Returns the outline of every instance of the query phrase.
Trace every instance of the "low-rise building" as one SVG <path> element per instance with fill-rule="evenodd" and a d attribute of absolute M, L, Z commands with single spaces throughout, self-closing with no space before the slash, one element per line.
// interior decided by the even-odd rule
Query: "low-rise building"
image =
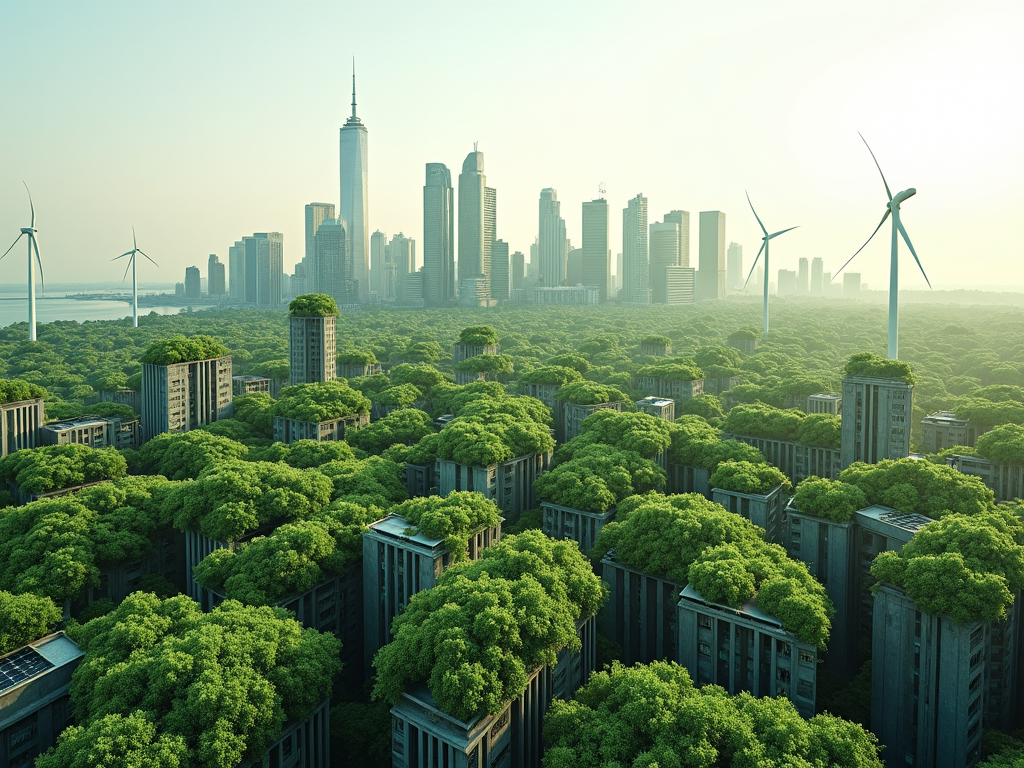
<path fill-rule="evenodd" d="M 488 466 L 472 466 L 460 464 L 452 460 L 437 459 L 438 491 L 441 496 L 446 496 L 453 491 L 476 491 L 493 500 L 505 516 L 514 521 L 526 510 L 537 506 L 533 483 L 550 464 L 552 456 L 551 452 L 543 454 L 530 454 L 510 459 L 504 462 Z"/>
<path fill-rule="evenodd" d="M 45 407 L 43 398 L 34 398 L 29 400 L 0 403 L 0 459 L 18 450 L 37 447 L 39 443 L 39 430 L 45 420 Z"/>
<path fill-rule="evenodd" d="M 812 476 L 835 479 L 841 470 L 841 452 L 839 448 L 831 448 L 804 445 L 796 442 L 728 433 L 724 433 L 721 438 L 736 440 L 756 447 L 770 464 L 777 468 L 795 485 L 805 478 Z"/>
<path fill-rule="evenodd" d="M 559 305 L 595 305 L 600 303 L 600 292 L 598 288 L 593 286 L 554 286 L 536 287 L 531 290 L 534 304 Z"/>
<path fill-rule="evenodd" d="M 142 364 L 142 411 L 143 443 L 162 433 L 181 433 L 233 416 L 232 359 L 229 354 L 222 357 L 163 365 Z"/>
<path fill-rule="evenodd" d="M 675 402 L 671 399 L 652 396 L 648 396 L 634 402 L 637 410 L 671 422 L 675 420 Z"/>
<path fill-rule="evenodd" d="M 338 364 L 337 369 L 339 376 L 347 379 L 374 375 L 381 372 L 382 368 L 380 363 L 350 363 Z"/>
<path fill-rule="evenodd" d="M 637 388 L 644 394 L 673 399 L 677 405 L 704 393 L 704 379 L 691 380 L 675 379 L 666 379 L 658 377 L 642 376 L 637 379 L 638 383 Z"/>
<path fill-rule="evenodd" d="M 955 413 L 948 411 L 938 411 L 923 418 L 921 422 L 922 438 L 921 448 L 924 453 L 937 453 L 947 448 L 958 446 L 974 446 L 978 431 L 965 419 L 958 418 Z"/>
<path fill-rule="evenodd" d="M 704 468 L 696 466 L 668 463 L 666 489 L 668 493 L 672 494 L 689 493 L 698 493 L 710 499 L 711 498 L 710 479 L 711 472 Z"/>
<path fill-rule="evenodd" d="M 347 431 L 363 427 L 369 423 L 369 414 L 365 412 L 359 412 L 351 415 L 319 422 L 314 422 L 278 416 L 274 418 L 274 441 L 288 444 L 301 440 L 313 440 L 320 442 L 344 440 Z"/>
<path fill-rule="evenodd" d="M 99 449 L 109 447 L 113 447 L 120 450 L 139 447 L 139 420 L 129 419 L 98 417 L 82 417 L 80 418 L 48 423 L 40 428 L 40 445 L 53 445 L 79 444 Z"/>
<path fill-rule="evenodd" d="M 593 546 L 598 534 L 603 526 L 614 519 L 617 510 L 614 506 L 602 513 L 592 512 L 572 508 L 546 501 L 542 501 L 540 505 L 542 512 L 542 529 L 545 534 L 556 539 L 570 539 L 576 541 L 584 554 L 588 553 Z"/>
<path fill-rule="evenodd" d="M 769 542 L 782 545 L 785 541 L 784 518 L 784 511 L 786 500 L 782 484 L 763 494 L 751 494 L 716 488 L 712 488 L 712 501 L 741 516 L 765 530 L 765 539 Z"/>
<path fill-rule="evenodd" d="M 323 699 L 307 719 L 300 722 L 289 721 L 285 724 L 279 737 L 264 753 L 261 759 L 244 765 L 243 768 L 331 768 L 330 745 L 330 699 Z"/>
<path fill-rule="evenodd" d="M 613 550 L 601 560 L 602 578 L 609 586 L 610 594 L 602 612 L 600 623 L 601 632 L 622 648 L 622 660 L 624 664 L 647 663 L 658 660 L 675 660 L 678 652 L 677 628 L 678 624 L 677 604 L 684 585 L 675 583 L 626 566 L 615 558 Z"/>
<path fill-rule="evenodd" d="M 833 393 L 819 393 L 807 397 L 805 411 L 810 414 L 817 413 L 825 413 L 833 415 L 841 415 L 842 395 Z"/>
<path fill-rule="evenodd" d="M 612 402 L 593 404 L 581 404 L 566 402 L 561 404 L 562 417 L 561 421 L 562 427 L 562 440 L 566 442 L 580 434 L 582 422 L 585 418 L 593 413 L 604 410 L 610 410 L 618 412 L 622 412 L 626 409 L 627 401 L 617 401 Z"/>
<path fill-rule="evenodd" d="M 232 381 L 233 393 L 235 396 L 262 392 L 271 393 L 272 381 L 270 378 L 253 375 L 237 375 L 232 377 Z"/>
<path fill-rule="evenodd" d="M 947 465 L 955 468 L 962 473 L 979 477 L 994 493 L 997 502 L 1008 501 L 1017 498 L 1024 498 L 1024 465 L 1004 464 L 996 464 L 979 456 L 951 455 L 946 458 Z"/>

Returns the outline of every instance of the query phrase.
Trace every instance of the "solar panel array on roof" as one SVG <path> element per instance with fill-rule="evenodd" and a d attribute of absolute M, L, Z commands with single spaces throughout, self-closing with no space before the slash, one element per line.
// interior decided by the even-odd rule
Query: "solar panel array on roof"
<path fill-rule="evenodd" d="M 25 681 L 53 668 L 53 664 L 31 647 L 24 647 L 0 660 L 0 694 Z"/>

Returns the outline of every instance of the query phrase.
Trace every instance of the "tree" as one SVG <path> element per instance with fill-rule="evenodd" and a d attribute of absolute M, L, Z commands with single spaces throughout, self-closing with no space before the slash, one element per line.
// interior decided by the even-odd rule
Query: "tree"
<path fill-rule="evenodd" d="M 371 403 L 368 399 L 342 381 L 333 380 L 329 381 L 294 385 L 282 389 L 270 412 L 273 416 L 312 422 L 319 422 L 342 418 L 359 413 L 369 413 Z"/>
<path fill-rule="evenodd" d="M 479 375 L 486 374 L 498 375 L 511 373 L 513 369 L 513 359 L 506 355 L 484 353 L 476 356 L 465 359 L 456 364 L 455 369 L 460 372 L 475 373 Z"/>
<path fill-rule="evenodd" d="M 29 594 L 16 595 L 7 591 L 0 590 L 0 657 L 46 635 L 61 619 L 61 612 L 50 598 Z"/>
<path fill-rule="evenodd" d="M 797 436 L 797 441 L 803 445 L 836 449 L 840 448 L 841 436 L 841 420 L 839 416 L 822 413 L 816 413 L 805 416 L 798 429 Z"/>
<path fill-rule="evenodd" d="M 18 379 L 6 379 L 0 378 L 0 404 L 15 402 L 38 398 L 44 398 L 48 397 L 47 391 L 42 387 L 32 383 Z"/>
<path fill-rule="evenodd" d="M 38 494 L 98 481 L 118 479 L 127 473 L 127 461 L 115 448 L 96 449 L 78 444 L 64 444 L 16 451 L 0 460 L 0 479 L 10 481 L 26 494 Z"/>
<path fill-rule="evenodd" d="M 948 616 L 961 625 L 976 621 L 998 622 L 1004 619 L 1016 593 L 1024 587 L 1024 524 L 1007 510 L 995 509 L 973 515 L 949 514 L 919 530 L 900 552 L 888 551 L 877 555 L 870 572 L 877 579 L 904 589 L 921 612 Z"/>
<path fill-rule="evenodd" d="M 901 380 L 911 385 L 915 384 L 915 377 L 909 364 L 899 360 L 891 360 L 870 352 L 862 352 L 850 356 L 844 368 L 844 375 L 850 377 L 861 377 L 895 379 Z"/>
<path fill-rule="evenodd" d="M 619 402 L 629 402 L 632 408 L 632 403 L 627 395 L 616 388 L 589 381 L 580 381 L 565 385 L 559 389 L 556 396 L 559 402 L 584 405 Z"/>
<path fill-rule="evenodd" d="M 718 686 L 695 687 L 686 669 L 672 662 L 660 662 L 627 667 L 615 661 L 609 669 L 593 674 L 571 701 L 554 700 L 545 717 L 544 736 L 550 746 L 543 760 L 544 768 L 574 768 L 696 766 L 783 765 L 810 768 L 882 768 L 877 739 L 858 725 L 826 714 L 803 720 L 787 698 L 756 698 L 745 692 L 732 697 Z"/>
<path fill-rule="evenodd" d="M 548 365 L 535 368 L 519 377 L 520 384 L 537 384 L 559 386 L 582 381 L 583 376 L 576 368 L 554 365 Z"/>
<path fill-rule="evenodd" d="M 579 435 L 560 448 L 558 453 L 559 461 L 570 460 L 577 450 L 589 445 L 600 444 L 636 452 L 646 458 L 653 458 L 670 447 L 671 440 L 669 423 L 644 412 L 620 412 L 609 410 L 599 410 L 586 417 L 581 424 Z"/>
<path fill-rule="evenodd" d="M 801 513 L 840 523 L 849 521 L 855 512 L 868 506 L 867 497 L 859 487 L 848 483 L 810 476 L 799 483 L 792 501 L 793 507 Z"/>
<path fill-rule="evenodd" d="M 168 338 L 154 342 L 139 359 L 142 364 L 167 365 L 183 362 L 191 362 L 222 357 L 230 354 L 228 348 L 210 336 L 202 335 L 187 336 L 178 334 Z"/>
<path fill-rule="evenodd" d="M 732 434 L 795 442 L 799 440 L 800 428 L 807 415 L 796 409 L 782 410 L 763 403 L 739 404 L 728 411 L 723 427 L 724 431 Z"/>
<path fill-rule="evenodd" d="M 390 371 L 391 382 L 396 385 L 405 384 L 411 384 L 417 387 L 424 395 L 428 395 L 433 387 L 447 380 L 443 374 L 431 365 L 424 363 L 411 364 L 403 363 L 393 367 Z"/>
<path fill-rule="evenodd" d="M 909 458 L 897 460 L 883 460 L 873 465 L 856 462 L 838 475 L 838 480 L 858 486 L 866 495 L 868 503 L 888 506 L 903 512 L 922 514 L 936 519 L 948 513 L 973 514 L 985 511 L 994 502 L 994 494 L 979 478 L 963 474 L 955 469 Z"/>
<path fill-rule="evenodd" d="M 1024 427 L 1014 424 L 1004 424 L 984 433 L 977 438 L 975 447 L 978 454 L 996 464 L 1008 464 L 1019 465 L 1024 464 Z"/>
<path fill-rule="evenodd" d="M 157 727 L 141 710 L 126 714 L 116 713 L 97 718 L 86 727 L 70 726 L 60 734 L 57 745 L 36 759 L 35 768 L 92 768 L 99 765 L 109 768 L 131 768 L 135 766 L 150 768 L 185 768 L 190 765 L 188 747 L 183 736 L 158 733 Z"/>
<path fill-rule="evenodd" d="M 704 373 L 694 361 L 688 358 L 673 358 L 663 363 L 653 364 L 641 367 L 637 372 L 637 377 L 648 377 L 676 381 L 692 381 L 704 378 Z"/>
<path fill-rule="evenodd" d="M 775 467 L 768 464 L 757 464 L 745 461 L 727 461 L 720 463 L 709 479 L 709 487 L 745 494 L 764 494 L 780 486 L 785 490 L 791 489 L 791 485 L 787 477 Z"/>
<path fill-rule="evenodd" d="M 401 384 L 390 387 L 370 396 L 370 400 L 374 403 L 387 406 L 396 406 L 400 408 L 406 408 L 422 398 L 422 394 L 418 388 L 411 384 Z"/>
<path fill-rule="evenodd" d="M 225 437 L 215 435 L 203 430 L 194 430 L 176 434 L 163 433 L 146 442 L 138 452 L 129 455 L 133 471 L 148 474 L 161 474 L 172 480 L 181 480 L 194 478 L 210 467 L 218 463 L 244 458 L 249 451 L 246 446 Z"/>
<path fill-rule="evenodd" d="M 438 457 L 469 466 L 489 466 L 522 456 L 547 453 L 553 449 L 554 442 L 547 427 L 532 420 L 527 421 L 504 413 L 491 413 L 485 418 L 475 415 L 459 417 L 449 422 L 441 431 L 435 445 Z"/>
<path fill-rule="evenodd" d="M 389 447 L 396 444 L 413 445 L 428 435 L 434 434 L 435 430 L 430 417 L 427 413 L 413 408 L 406 408 L 393 412 L 348 436 L 352 445 L 371 454 L 380 454 Z"/>
<path fill-rule="evenodd" d="M 289 303 L 289 315 L 294 316 L 303 316 L 307 317 L 322 316 L 337 316 L 339 312 L 336 302 L 331 296 L 323 293 L 311 293 L 298 296 Z"/>
<path fill-rule="evenodd" d="M 391 460 L 377 456 L 371 456 L 365 459 L 353 461 L 335 461 L 320 465 L 317 469 L 331 480 L 334 486 L 334 498 L 347 500 L 366 506 L 388 507 L 392 504 L 405 500 L 408 496 L 406 486 L 402 478 L 401 467 Z"/>
<path fill-rule="evenodd" d="M 497 332 L 491 326 L 471 326 L 465 328 L 460 332 L 459 339 L 459 343 L 469 346 L 476 346 L 483 347 L 497 344 L 498 340 Z"/>
<path fill-rule="evenodd" d="M 633 451 L 612 449 L 594 444 L 576 451 L 573 458 L 542 474 L 534 483 L 539 498 L 553 503 L 586 511 L 602 513 L 628 496 L 664 488 L 665 481 L 664 471 L 656 464 Z"/>
<path fill-rule="evenodd" d="M 476 492 L 454 491 L 446 497 L 432 496 L 409 499 L 391 508 L 390 513 L 400 515 L 408 521 L 413 532 L 437 540 L 444 540 L 446 546 L 455 561 L 465 558 L 470 537 L 482 529 L 496 526 L 500 522 L 499 510 L 493 501 Z"/>
<path fill-rule="evenodd" d="M 585 358 L 579 355 L 571 353 L 561 354 L 548 359 L 545 365 L 571 368 L 584 375 L 588 373 L 592 367 L 591 363 Z"/>
<path fill-rule="evenodd" d="M 679 415 L 697 415 L 707 420 L 723 418 L 724 413 L 720 399 L 716 396 L 709 393 L 705 393 L 689 399 L 680 404 Z"/>
<path fill-rule="evenodd" d="M 410 344 L 402 355 L 403 359 L 410 363 L 417 364 L 427 363 L 427 364 L 436 362 L 442 358 L 445 353 L 442 347 L 437 342 L 431 341 L 418 341 Z"/>
<path fill-rule="evenodd" d="M 249 394 L 237 395 L 233 397 L 233 419 L 247 425 L 255 435 L 266 438 L 273 438 L 273 420 L 272 409 L 275 402 L 269 393 L 263 392 Z"/>
<path fill-rule="evenodd" d="M 371 365 L 377 363 L 377 359 L 372 351 L 358 350 L 348 350 L 336 353 L 336 362 L 340 365 Z"/>

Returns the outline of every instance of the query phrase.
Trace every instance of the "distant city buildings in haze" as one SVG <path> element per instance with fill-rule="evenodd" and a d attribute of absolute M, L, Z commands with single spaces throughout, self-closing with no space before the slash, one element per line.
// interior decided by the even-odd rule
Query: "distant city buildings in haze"
<path fill-rule="evenodd" d="M 797 294 L 798 288 L 797 272 L 791 270 L 781 269 L 778 272 L 778 280 L 777 284 L 778 290 L 778 296 L 792 296 Z"/>
<path fill-rule="evenodd" d="M 490 296 L 498 300 L 506 300 L 510 298 L 511 281 L 510 268 L 510 257 L 508 244 L 502 240 L 496 240 L 491 244 L 490 261 Z"/>
<path fill-rule="evenodd" d="M 346 242 L 352 265 L 352 278 L 356 283 L 358 294 L 361 300 L 365 300 L 368 290 L 369 249 L 368 234 L 368 175 L 367 168 L 368 154 L 367 143 L 368 131 L 356 113 L 355 73 L 353 65 L 352 113 L 340 131 L 340 181 L 339 216 L 346 228 Z"/>
<path fill-rule="evenodd" d="M 283 270 L 283 234 L 279 232 L 267 232 L 265 233 L 254 233 L 254 238 L 262 242 L 258 251 L 259 255 L 256 264 L 256 299 L 254 303 L 258 306 L 269 307 L 277 307 L 283 302 L 283 288 L 282 284 Z M 265 250 L 262 243 L 267 243 Z"/>
<path fill-rule="evenodd" d="M 539 203 L 539 237 L 538 244 L 539 276 L 545 286 L 554 287 L 562 285 L 566 279 L 568 248 L 565 222 L 560 213 L 560 204 L 557 198 L 557 191 L 551 188 L 546 188 L 541 191 Z"/>
<path fill-rule="evenodd" d="M 186 267 L 184 284 L 185 286 L 185 297 L 189 299 L 199 299 L 201 295 L 201 283 L 200 270 L 195 266 Z"/>
<path fill-rule="evenodd" d="M 243 241 L 235 241 L 234 245 L 229 248 L 228 266 L 229 270 L 229 298 L 234 302 L 245 302 L 245 246 Z"/>
<path fill-rule="evenodd" d="M 568 249 L 566 279 L 565 283 L 568 285 L 584 285 L 584 253 L 582 248 L 573 248 L 569 240 Z"/>
<path fill-rule="evenodd" d="M 623 228 L 622 287 L 618 300 L 630 303 L 649 303 L 650 299 L 649 293 L 648 214 L 647 200 L 641 193 L 628 202 L 627 206 L 623 211 Z"/>
<path fill-rule="evenodd" d="M 220 262 L 217 254 L 210 254 L 208 261 L 208 296 L 222 296 L 227 293 L 226 284 L 225 265 Z"/>
<path fill-rule="evenodd" d="M 426 181 L 424 186 L 423 299 L 426 305 L 433 306 L 447 304 L 455 299 L 454 230 L 454 218 L 453 193 L 450 172 L 443 163 L 427 163 L 426 168 Z"/>
<path fill-rule="evenodd" d="M 674 222 L 654 222 L 649 225 L 649 282 L 651 290 L 651 301 L 655 303 L 667 303 L 668 292 L 667 277 L 667 269 L 680 266 L 679 243 L 679 224 Z"/>
<path fill-rule="evenodd" d="M 720 300 L 725 298 L 726 278 L 725 244 L 726 230 L 726 214 L 720 211 L 701 211 L 700 215 L 699 248 L 699 270 L 697 276 L 697 297 L 701 299 Z"/>
<path fill-rule="evenodd" d="M 465 159 L 458 181 L 458 279 L 460 286 L 465 280 L 480 277 L 488 279 L 490 268 L 490 242 L 484 229 L 490 229 L 489 236 L 493 239 L 495 213 L 493 209 L 495 202 L 494 190 L 490 190 L 490 200 L 492 208 L 488 215 L 485 211 L 488 195 L 484 170 L 484 155 L 474 146 L 474 151 L 469 153 Z M 490 227 L 485 226 L 486 218 L 490 218 Z"/>
<path fill-rule="evenodd" d="M 797 293 L 801 295 L 807 295 L 810 291 L 809 277 L 808 258 L 802 257 L 798 260 L 797 283 Z"/>
<path fill-rule="evenodd" d="M 847 298 L 859 298 L 861 290 L 861 274 L 848 272 L 843 274 L 843 295 Z"/>
<path fill-rule="evenodd" d="M 672 210 L 664 216 L 663 220 L 667 223 L 675 223 L 679 225 L 679 243 L 680 265 L 684 267 L 690 267 L 690 212 L 679 210 Z"/>
<path fill-rule="evenodd" d="M 743 254 L 741 245 L 734 242 L 730 242 L 727 251 L 727 285 L 729 290 L 737 291 L 742 289 L 745 277 L 743 273 Z"/>
<path fill-rule="evenodd" d="M 312 274 L 307 274 L 308 288 L 313 292 L 325 293 L 333 297 L 338 305 L 350 305 L 358 302 L 358 292 L 351 274 L 347 243 L 347 232 L 341 221 L 333 218 L 324 220 L 317 229 L 314 239 L 313 268 Z"/>
<path fill-rule="evenodd" d="M 608 203 L 603 197 L 582 204 L 582 285 L 598 287 L 600 302 L 607 302 L 611 295 Z"/>
<path fill-rule="evenodd" d="M 814 257 L 811 262 L 810 293 L 813 295 L 821 295 L 823 292 L 823 261 L 821 257 Z"/>
<path fill-rule="evenodd" d="M 520 251 L 516 251 L 510 256 L 511 289 L 522 289 L 525 277 L 525 255 Z"/>
<path fill-rule="evenodd" d="M 370 257 L 369 292 L 376 295 L 379 300 L 383 298 L 385 277 L 385 266 L 388 260 L 387 247 L 387 234 L 377 229 L 370 237 Z"/>

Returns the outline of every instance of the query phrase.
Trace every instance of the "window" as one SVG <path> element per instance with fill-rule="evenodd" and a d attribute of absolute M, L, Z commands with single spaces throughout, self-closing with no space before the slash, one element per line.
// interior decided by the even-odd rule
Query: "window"
<path fill-rule="evenodd" d="M 705 656 L 711 656 L 711 649 L 709 644 L 705 643 L 698 643 L 698 653 Z"/>
<path fill-rule="evenodd" d="M 809 666 L 813 666 L 814 662 L 814 657 L 813 653 L 804 650 L 800 650 L 798 660 L 801 665 Z"/>

